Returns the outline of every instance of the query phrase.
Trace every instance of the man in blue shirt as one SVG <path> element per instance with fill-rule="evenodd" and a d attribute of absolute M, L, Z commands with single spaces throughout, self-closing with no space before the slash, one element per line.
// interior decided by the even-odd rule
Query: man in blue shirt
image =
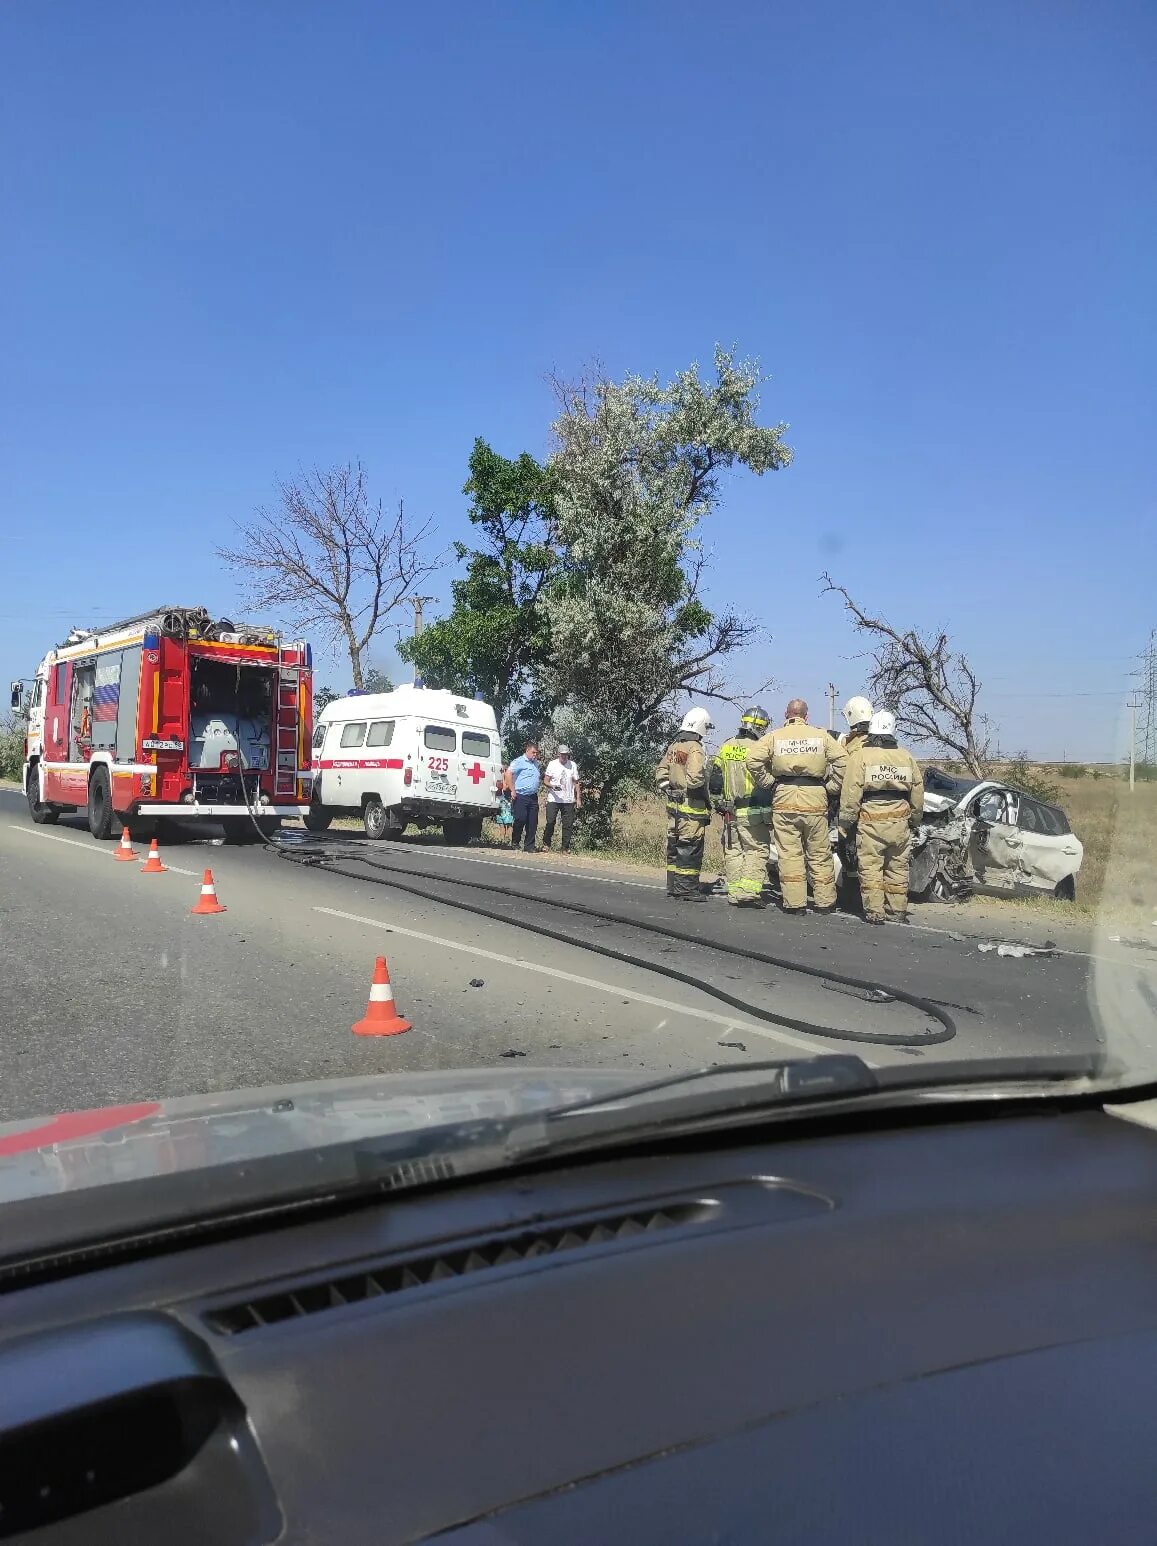
<path fill-rule="evenodd" d="M 525 833 L 525 852 L 534 853 L 539 810 L 538 803 L 541 775 L 537 760 L 538 754 L 536 745 L 528 742 L 523 754 L 512 761 L 506 772 L 506 786 L 513 795 L 512 847 L 517 848 Z"/>

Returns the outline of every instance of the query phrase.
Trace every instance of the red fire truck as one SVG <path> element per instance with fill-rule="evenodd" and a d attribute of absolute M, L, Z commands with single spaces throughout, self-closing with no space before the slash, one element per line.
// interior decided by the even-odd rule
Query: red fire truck
<path fill-rule="evenodd" d="M 287 643 L 274 630 L 212 619 L 204 608 L 163 607 L 98 629 L 76 629 L 38 665 L 29 702 L 23 785 L 34 822 L 52 822 L 64 811 L 86 810 L 93 837 L 108 840 L 128 824 L 136 835 L 148 838 L 162 818 L 207 819 L 223 825 L 227 840 L 245 843 L 276 831 L 282 816 L 304 814 L 309 810 L 312 715 L 311 651 L 304 641 Z"/>

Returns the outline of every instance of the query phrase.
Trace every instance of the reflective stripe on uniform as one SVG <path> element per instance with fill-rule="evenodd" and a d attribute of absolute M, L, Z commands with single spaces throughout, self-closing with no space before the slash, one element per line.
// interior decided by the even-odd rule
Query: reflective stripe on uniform
<path fill-rule="evenodd" d="M 698 876 L 700 873 L 700 868 L 696 867 L 692 868 L 682 867 L 668 863 L 666 867 L 666 873 L 689 876 Z"/>
<path fill-rule="evenodd" d="M 669 816 L 681 815 L 705 821 L 710 820 L 710 812 L 700 807 L 693 807 L 668 803 L 666 809 Z"/>

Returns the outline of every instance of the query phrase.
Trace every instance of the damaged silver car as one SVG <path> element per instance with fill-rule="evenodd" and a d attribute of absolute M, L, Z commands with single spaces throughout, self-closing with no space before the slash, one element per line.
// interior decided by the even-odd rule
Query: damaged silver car
<path fill-rule="evenodd" d="M 1075 900 L 1076 879 L 1083 859 L 1083 846 L 1072 831 L 1064 811 L 1011 786 L 994 780 L 977 781 L 955 778 L 934 768 L 925 771 L 924 821 L 914 838 L 910 864 L 910 894 L 915 897 L 951 897 L 977 891 L 994 894 L 1050 894 L 1062 900 Z"/>
<path fill-rule="evenodd" d="M 1083 859 L 1083 845 L 1073 833 L 1064 811 L 1005 783 L 958 778 L 931 767 L 925 770 L 924 818 L 912 841 L 909 876 L 909 895 L 920 900 L 955 900 L 977 892 L 998 895 L 1052 895 L 1061 900 L 1075 901 L 1076 878 Z M 858 870 L 854 836 L 844 845 L 833 822 L 830 833 L 840 904 L 848 908 L 858 902 Z M 778 886 L 778 856 L 772 842 L 768 870 Z"/>

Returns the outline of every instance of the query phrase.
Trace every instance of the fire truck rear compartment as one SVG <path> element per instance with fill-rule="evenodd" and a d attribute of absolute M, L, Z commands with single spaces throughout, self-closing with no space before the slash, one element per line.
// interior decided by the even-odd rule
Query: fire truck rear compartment
<path fill-rule="evenodd" d="M 258 807 L 262 793 L 262 778 L 271 776 L 275 704 L 275 673 L 270 667 L 196 658 L 191 661 L 189 765 L 193 780 L 193 798 L 197 805 Z"/>

